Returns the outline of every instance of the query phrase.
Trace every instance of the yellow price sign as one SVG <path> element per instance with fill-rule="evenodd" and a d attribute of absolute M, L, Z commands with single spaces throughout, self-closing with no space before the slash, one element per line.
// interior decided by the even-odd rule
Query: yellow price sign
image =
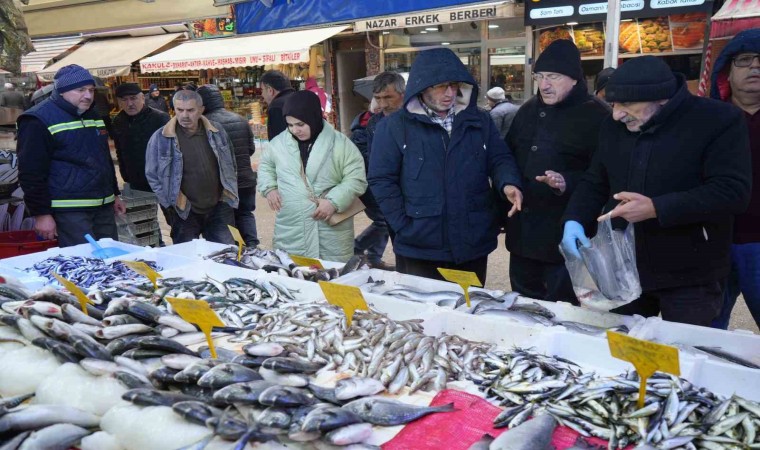
<path fill-rule="evenodd" d="M 296 255 L 290 255 L 290 257 L 296 265 L 301 266 L 311 267 L 315 267 L 319 269 L 323 269 L 324 268 L 319 260 L 317 259 Z"/>
<path fill-rule="evenodd" d="M 154 290 L 158 288 L 157 281 L 158 278 L 162 278 L 163 277 L 144 262 L 136 261 L 130 261 L 122 260 L 123 263 L 135 272 L 144 276 L 150 280 L 154 286 Z"/>
<path fill-rule="evenodd" d="M 369 307 L 363 297 L 362 293 L 358 287 L 342 285 L 323 281 L 319 281 L 319 284 L 328 302 L 329 303 L 341 307 L 346 315 L 347 327 L 351 326 L 353 314 L 358 309 L 369 311 Z"/>
<path fill-rule="evenodd" d="M 93 303 L 75 284 L 68 280 L 55 273 L 53 273 L 54 276 L 61 284 L 65 288 L 79 300 L 82 311 L 86 314 L 88 314 L 86 307 L 88 303 Z"/>
<path fill-rule="evenodd" d="M 608 340 L 611 356 L 632 363 L 640 377 L 640 387 L 638 404 L 639 408 L 644 406 L 647 379 L 657 371 L 663 371 L 680 377 L 679 353 L 677 348 L 634 338 L 617 332 L 607 331 Z"/>
<path fill-rule="evenodd" d="M 456 270 L 452 269 L 438 268 L 438 270 L 445 279 L 451 282 L 458 284 L 463 289 L 466 302 L 468 308 L 471 306 L 469 292 L 469 287 L 471 286 L 482 287 L 482 283 L 474 272 Z"/>
<path fill-rule="evenodd" d="M 206 301 L 200 300 L 175 298 L 167 297 L 166 299 L 178 314 L 183 319 L 198 326 L 206 336 L 212 359 L 217 357 L 215 347 L 211 336 L 211 332 L 214 326 L 226 326 L 217 315 L 210 307 Z"/>
<path fill-rule="evenodd" d="M 228 227 L 232 235 L 233 239 L 237 242 L 238 246 L 238 252 L 237 261 L 240 261 L 242 256 L 242 249 L 244 245 L 245 247 L 245 242 L 242 237 L 238 229 L 234 226 L 228 225 Z"/>

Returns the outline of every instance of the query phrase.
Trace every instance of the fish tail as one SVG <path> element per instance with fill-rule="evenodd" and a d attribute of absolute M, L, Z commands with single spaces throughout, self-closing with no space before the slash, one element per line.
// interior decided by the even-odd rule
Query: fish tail
<path fill-rule="evenodd" d="M 447 404 L 435 406 L 430 408 L 434 410 L 434 412 L 447 412 L 456 411 L 457 409 L 454 404 L 454 402 L 452 402 Z"/>

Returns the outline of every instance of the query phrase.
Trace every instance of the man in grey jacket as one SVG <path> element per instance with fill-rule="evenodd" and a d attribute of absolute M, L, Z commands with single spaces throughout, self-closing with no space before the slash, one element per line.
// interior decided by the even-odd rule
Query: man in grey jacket
<path fill-rule="evenodd" d="M 184 90 L 175 93 L 173 100 L 176 116 L 154 133 L 149 142 L 146 154 L 146 177 L 165 213 L 171 229 L 171 236 L 174 244 L 186 242 L 203 235 L 209 241 L 232 244 L 233 240 L 227 225 L 234 225 L 234 208 L 238 207 L 237 170 L 233 148 L 225 131 L 201 115 L 204 110 L 202 98 L 196 91 Z"/>
<path fill-rule="evenodd" d="M 499 87 L 495 87 L 486 92 L 486 98 L 490 111 L 491 117 L 499 130 L 500 137 L 504 139 L 509 131 L 511 124 L 519 109 L 519 107 L 511 103 L 506 97 L 505 91 Z"/>

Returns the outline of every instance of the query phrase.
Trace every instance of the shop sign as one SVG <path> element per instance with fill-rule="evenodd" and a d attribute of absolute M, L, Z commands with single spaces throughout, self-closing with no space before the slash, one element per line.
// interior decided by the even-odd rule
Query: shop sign
<path fill-rule="evenodd" d="M 509 3 L 494 5 L 483 5 L 471 7 L 439 10 L 422 13 L 400 15 L 366 19 L 354 23 L 354 31 L 361 32 L 424 26 L 434 26 L 442 24 L 476 21 L 492 19 L 514 17 L 514 4 Z"/>
<path fill-rule="evenodd" d="M 192 70 L 226 68 L 252 66 L 256 66 L 278 64 L 291 64 L 309 61 L 309 49 L 303 49 L 303 50 L 275 53 L 212 58 L 201 58 L 189 60 L 169 61 L 141 62 L 141 72 L 146 73 L 185 70 Z"/>
<path fill-rule="evenodd" d="M 190 27 L 193 39 L 204 39 L 211 38 L 232 36 L 236 34 L 236 26 L 234 18 L 228 17 L 224 17 L 220 18 L 210 18 L 192 21 Z"/>
<path fill-rule="evenodd" d="M 606 20 L 608 2 L 604 1 L 578 0 L 526 0 L 525 26 L 553 25 L 574 22 L 593 22 Z M 712 7 L 712 0 L 621 0 L 621 19 L 629 19 L 654 17 L 695 12 L 710 12 Z"/>

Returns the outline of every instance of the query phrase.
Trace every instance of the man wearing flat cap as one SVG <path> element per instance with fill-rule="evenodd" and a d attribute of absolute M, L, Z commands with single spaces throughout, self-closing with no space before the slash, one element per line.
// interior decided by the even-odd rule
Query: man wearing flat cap
<path fill-rule="evenodd" d="M 614 72 L 606 87 L 606 98 L 613 106 L 613 116 L 602 124 L 599 139 L 599 147 L 586 174 L 574 192 L 564 216 L 563 250 L 578 256 L 578 245 L 590 246 L 586 233 L 592 233 L 598 220 L 613 220 L 613 228 L 623 228 L 630 223 L 634 224 L 637 267 L 643 293 L 640 298 L 611 311 L 623 314 L 639 314 L 646 317 L 662 314 L 664 320 L 706 326 L 718 315 L 722 302 L 721 281 L 727 277 L 730 267 L 730 249 L 734 216 L 745 211 L 750 198 L 751 168 L 747 126 L 740 109 L 730 104 L 693 96 L 687 89 L 684 77 L 671 71 L 661 58 L 645 56 L 630 59 Z"/>
<path fill-rule="evenodd" d="M 579 51 L 573 42 L 568 40 L 556 40 L 539 55 L 533 76 L 540 92 L 519 108 L 506 139 L 508 145 L 513 151 L 521 171 L 525 195 L 522 213 L 509 218 L 506 225 L 506 246 L 510 253 L 510 282 L 513 290 L 531 298 L 577 303 L 568 272 L 558 248 L 562 235 L 560 219 L 570 197 L 583 173 L 587 168 L 597 147 L 600 123 L 609 115 L 608 107 L 589 93 L 582 71 Z"/>

